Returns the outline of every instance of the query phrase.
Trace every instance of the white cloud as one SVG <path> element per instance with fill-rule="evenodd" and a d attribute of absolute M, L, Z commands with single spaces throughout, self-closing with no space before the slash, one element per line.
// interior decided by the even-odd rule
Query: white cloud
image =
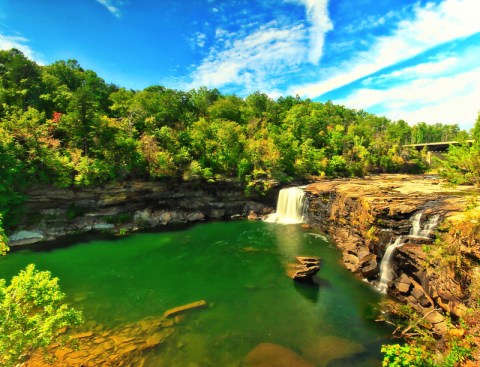
<path fill-rule="evenodd" d="M 244 19 L 239 23 L 240 27 L 236 32 L 229 32 L 220 26 L 216 30 L 214 47 L 210 50 L 208 56 L 192 71 L 190 87 L 197 87 L 203 85 L 211 87 L 219 87 L 231 85 L 237 85 L 244 89 L 240 93 L 248 93 L 256 90 L 260 90 L 274 96 L 280 96 L 279 85 L 286 81 L 286 76 L 291 75 L 299 70 L 300 66 L 308 63 L 317 64 L 322 57 L 325 34 L 333 27 L 328 15 L 328 0 L 283 0 L 290 2 L 292 1 L 305 7 L 308 21 L 308 27 L 306 22 L 294 21 L 284 16 L 280 16 L 275 20 L 262 25 L 255 16 Z"/>
<path fill-rule="evenodd" d="M 323 75 L 327 75 L 327 77 L 315 83 L 292 87 L 289 94 L 296 94 L 313 98 L 374 73 L 386 67 L 410 58 L 443 43 L 474 34 L 480 31 L 480 22 L 478 22 L 477 15 L 480 11 L 480 2 L 476 0 L 445 0 L 437 5 L 429 3 L 423 7 L 417 5 L 413 11 L 413 18 L 399 22 L 396 28 L 390 35 L 378 37 L 369 49 L 358 53 L 348 60 L 342 63 L 337 67 L 324 70 Z"/>
<path fill-rule="evenodd" d="M 33 51 L 28 45 L 28 41 L 26 38 L 18 36 L 9 36 L 0 34 L 0 50 L 7 50 L 15 48 L 23 52 L 25 56 L 32 60 L 39 62 L 37 63 L 42 63 L 40 59 L 36 55 Z"/>
<path fill-rule="evenodd" d="M 318 64 L 318 63 L 322 56 L 325 37 L 327 32 L 333 29 L 333 25 L 328 14 L 328 0 L 299 0 L 306 8 L 307 18 L 312 24 L 309 30 L 310 36 L 310 42 L 309 61 L 314 64 Z"/>
<path fill-rule="evenodd" d="M 191 42 L 193 48 L 202 48 L 205 46 L 206 40 L 206 33 L 196 32 L 190 41 L 190 44 Z"/>
<path fill-rule="evenodd" d="M 113 15 L 118 18 L 122 17 L 121 16 L 120 7 L 122 4 L 122 2 L 119 2 L 115 0 L 95 0 L 102 5 Z"/>
<path fill-rule="evenodd" d="M 411 79 L 434 75 L 439 75 L 452 69 L 461 63 L 458 57 L 448 56 L 438 60 L 422 63 L 386 74 L 381 74 L 383 75 L 368 78 L 361 83 L 366 86 L 367 86 L 381 82 L 391 82 L 394 80 L 400 80 Z"/>
<path fill-rule="evenodd" d="M 217 30 L 217 37 L 221 37 L 224 43 L 222 50 L 211 49 L 209 55 L 195 71 L 191 87 L 206 86 L 222 86 L 230 84 L 237 84 L 243 86 L 246 92 L 250 92 L 257 89 L 265 91 L 273 87 L 272 80 L 281 76 L 284 71 L 294 69 L 302 62 L 307 50 L 305 42 L 306 36 L 305 28 L 301 25 L 290 27 L 279 27 L 274 21 L 261 27 L 254 32 L 242 38 L 233 38 L 231 34 L 220 29 Z"/>
<path fill-rule="evenodd" d="M 457 123 L 464 128 L 470 128 L 473 124 L 480 109 L 480 68 L 476 68 L 465 72 L 460 72 L 454 75 L 442 77 L 425 77 L 416 79 L 398 86 L 394 86 L 382 90 L 365 88 L 354 92 L 346 98 L 335 102 L 354 108 L 365 109 L 377 105 L 381 105 L 385 115 L 393 119 L 403 119 L 411 123 L 423 122 L 430 123 L 440 122 L 445 123 Z"/>

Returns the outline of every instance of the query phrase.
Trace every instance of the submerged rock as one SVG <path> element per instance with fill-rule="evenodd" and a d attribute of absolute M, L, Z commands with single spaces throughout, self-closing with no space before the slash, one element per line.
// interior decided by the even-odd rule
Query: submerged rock
<path fill-rule="evenodd" d="M 96 328 L 92 331 L 81 332 L 70 336 L 73 342 L 65 346 L 55 343 L 48 348 L 49 355 L 55 359 L 53 363 L 46 362 L 42 351 L 35 351 L 22 367 L 90 367 L 143 366 L 145 362 L 145 352 L 163 344 L 174 332 L 174 327 L 181 319 L 178 315 L 188 310 L 206 306 L 206 302 L 204 300 L 177 307 L 166 312 L 162 317 L 154 318 L 148 318 L 111 330 L 102 331 L 102 328 Z"/>
<path fill-rule="evenodd" d="M 300 356 L 290 349 L 282 346 L 270 343 L 261 343 L 255 347 L 246 357 L 243 365 L 246 367 L 315 367 L 315 365 Z"/>
<path fill-rule="evenodd" d="M 354 342 L 347 339 L 334 336 L 325 336 L 316 338 L 302 348 L 302 355 L 314 362 L 317 367 L 327 367 L 333 360 L 340 359 L 349 358 L 358 354 L 365 352 L 365 348 L 360 344 Z"/>

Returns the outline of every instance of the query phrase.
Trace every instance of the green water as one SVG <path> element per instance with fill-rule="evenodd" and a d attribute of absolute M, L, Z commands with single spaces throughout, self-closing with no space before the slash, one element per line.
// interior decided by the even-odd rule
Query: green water
<path fill-rule="evenodd" d="M 69 296 L 69 302 L 83 311 L 86 319 L 111 327 L 139 320 L 147 316 L 158 316 L 170 308 L 202 299 L 209 303 L 209 308 L 193 312 L 178 329 L 175 335 L 151 355 L 147 366 L 240 366 L 243 358 L 260 342 L 269 342 L 287 347 L 319 366 L 380 366 L 379 346 L 387 341 L 388 330 L 373 321 L 375 314 L 374 307 L 381 297 L 369 285 L 358 280 L 339 264 L 339 252 L 328 243 L 297 225 L 284 225 L 247 221 L 231 221 L 202 224 L 179 230 L 155 233 L 141 233 L 118 239 L 70 243 L 62 247 L 20 250 L 0 259 L 0 277 L 9 278 L 30 263 L 35 263 L 40 270 L 49 270 L 61 279 L 61 287 Z M 296 256 L 319 256 L 323 259 L 318 275 L 320 287 L 296 284 L 285 275 L 285 265 Z M 362 351 L 353 356 L 348 353 L 348 348 Z M 332 352 L 332 340 L 339 350 Z M 328 353 L 338 358 L 327 357 Z M 331 350 L 322 351 L 323 346 Z"/>

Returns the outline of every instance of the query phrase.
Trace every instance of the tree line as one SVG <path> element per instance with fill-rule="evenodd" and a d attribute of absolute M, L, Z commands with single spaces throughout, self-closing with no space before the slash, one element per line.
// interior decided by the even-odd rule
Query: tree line
<path fill-rule="evenodd" d="M 203 87 L 185 92 L 155 85 L 141 90 L 131 90 L 107 83 L 92 70 L 84 70 L 76 60 L 58 61 L 44 67 L 29 59 L 20 50 L 12 49 L 0 53 L 0 211 L 7 226 L 14 222 L 13 207 L 22 200 L 22 192 L 28 183 L 48 183 L 64 187 L 75 185 L 98 185 L 113 181 L 137 178 L 158 179 L 164 177 L 174 177 L 184 180 L 208 180 L 237 179 L 244 183 L 247 190 L 267 190 L 271 182 L 284 182 L 315 177 L 360 176 L 374 172 L 420 172 L 425 168 L 419 153 L 402 147 L 405 143 L 420 143 L 466 137 L 466 133 L 456 125 L 420 123 L 412 127 L 402 120 L 396 121 L 331 103 L 321 103 L 289 96 L 273 100 L 263 93 L 255 92 L 243 98 L 233 95 L 223 95 L 218 90 Z"/>

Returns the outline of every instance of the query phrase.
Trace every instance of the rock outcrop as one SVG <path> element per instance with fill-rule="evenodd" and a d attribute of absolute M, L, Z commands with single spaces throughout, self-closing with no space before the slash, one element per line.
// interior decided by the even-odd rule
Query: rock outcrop
<path fill-rule="evenodd" d="M 296 256 L 297 263 L 289 263 L 287 266 L 287 275 L 291 278 L 296 281 L 307 282 L 311 283 L 314 282 L 313 277 L 320 269 L 320 258 L 315 257 Z"/>
<path fill-rule="evenodd" d="M 409 304 L 423 314 L 435 333 L 442 336 L 447 328 L 443 311 L 459 316 L 467 309 L 462 303 L 463 293 L 453 274 L 440 277 L 426 268 L 427 260 L 423 245 L 432 245 L 434 238 L 433 231 L 427 235 L 417 236 L 409 236 L 412 228 L 412 216 L 422 211 L 420 226 L 425 226 L 432 219 L 440 218 L 448 221 L 463 210 L 466 204 L 465 193 L 473 189 L 469 187 L 454 190 L 442 186 L 439 180 L 421 176 L 380 175 L 363 179 L 337 180 L 314 183 L 308 186 L 306 190 L 309 201 L 308 222 L 311 226 L 329 234 L 342 252 L 343 261 L 348 269 L 362 277 L 374 282 L 379 277 L 379 266 L 385 252 L 386 246 L 400 236 L 405 236 L 405 244 L 397 248 L 394 254 L 394 279 L 388 283 L 387 293 Z M 471 246 L 471 241 L 475 242 L 471 235 L 464 239 L 464 250 L 474 257 L 479 246 Z"/>
<path fill-rule="evenodd" d="M 225 219 L 251 216 L 255 219 L 273 211 L 275 191 L 269 197 L 246 197 L 242 185 L 232 182 L 202 183 L 198 182 L 146 181 L 135 181 L 131 182 L 106 185 L 102 187 L 79 187 L 64 189 L 47 186 L 32 187 L 27 193 L 27 198 L 24 204 L 25 215 L 15 232 L 9 234 L 10 246 L 30 244 L 53 240 L 68 235 L 93 231 L 111 233 L 120 233 L 178 223 L 186 223 L 206 220 Z"/>

